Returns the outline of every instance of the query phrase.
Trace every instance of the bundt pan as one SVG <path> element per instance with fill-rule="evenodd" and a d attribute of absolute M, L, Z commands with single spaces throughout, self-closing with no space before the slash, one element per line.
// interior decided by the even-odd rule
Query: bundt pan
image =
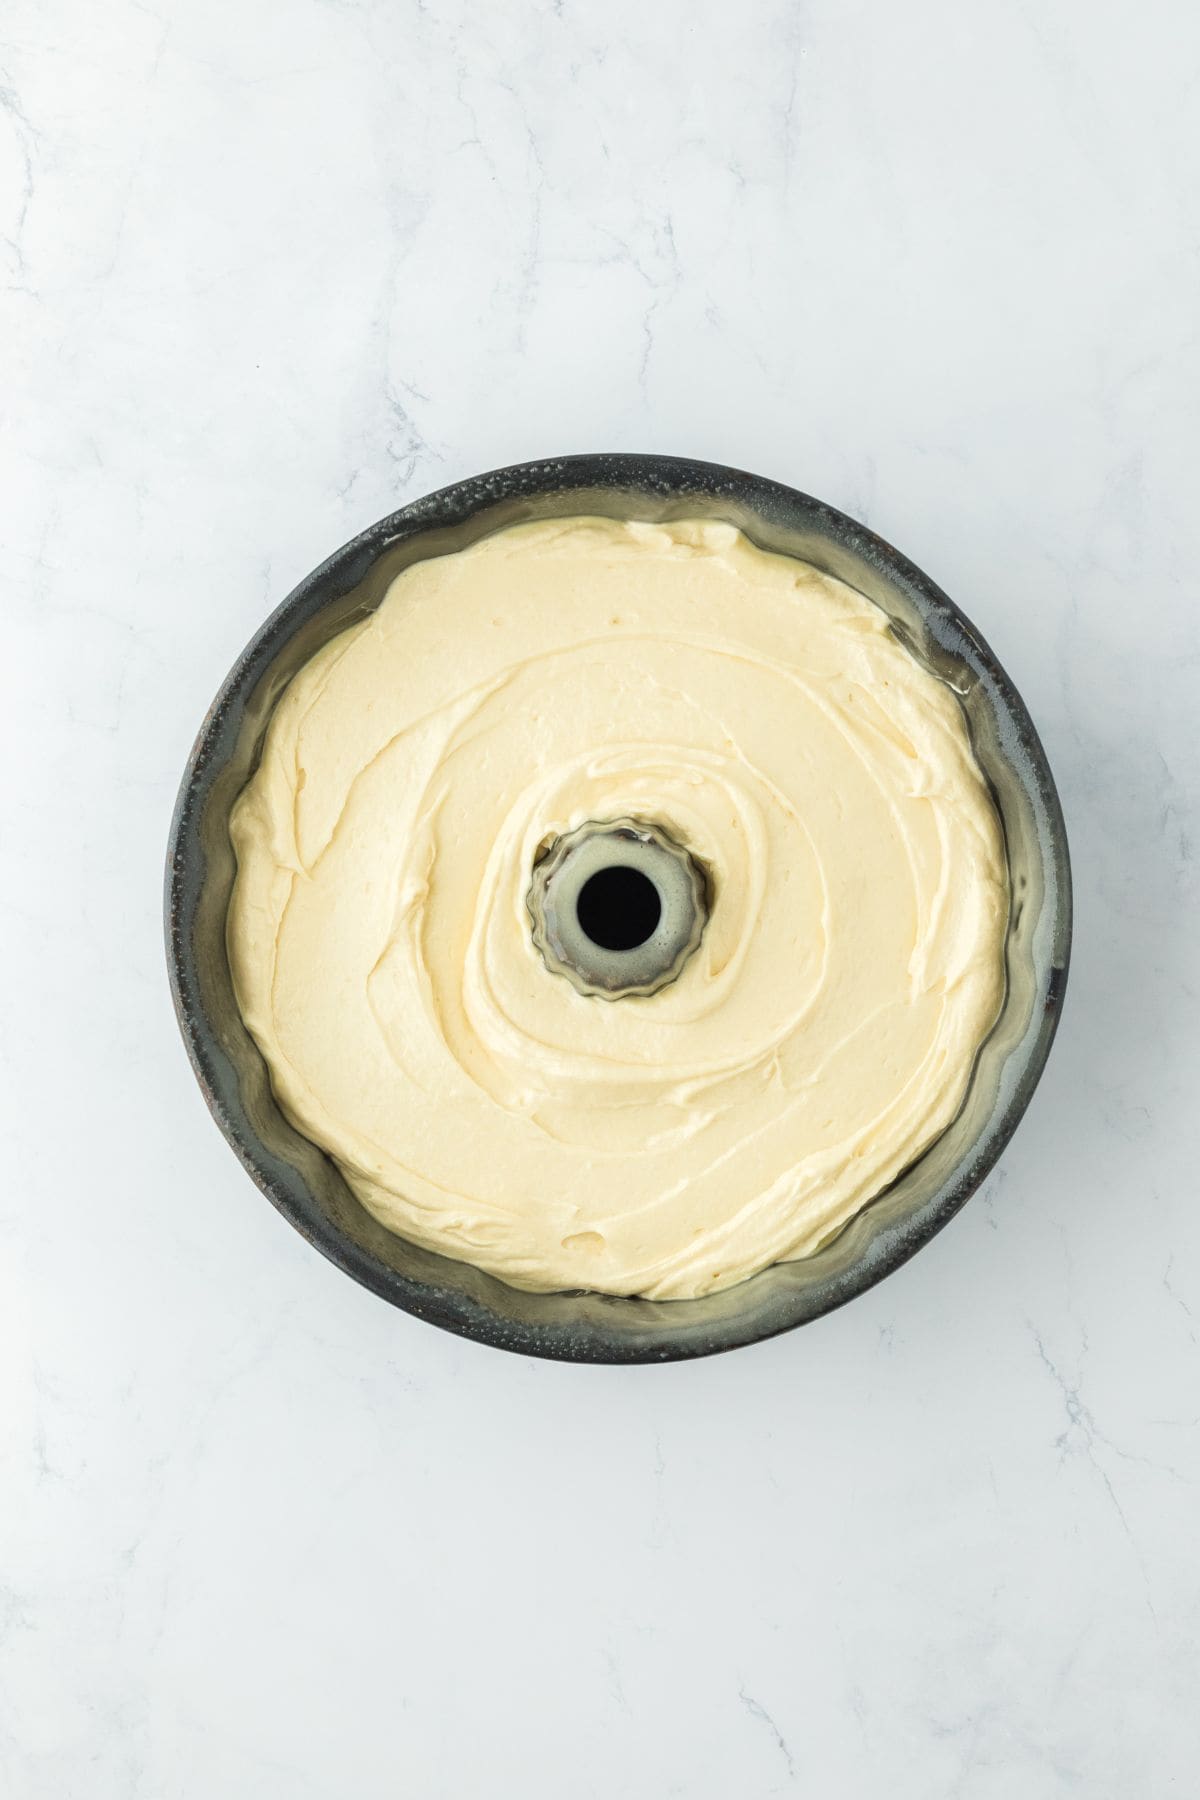
<path fill-rule="evenodd" d="M 166 926 L 171 986 L 183 1037 L 201 1088 L 218 1124 L 257 1184 L 297 1230 L 345 1273 L 408 1313 L 478 1341 L 525 1354 L 583 1362 L 623 1363 L 692 1358 L 755 1342 L 817 1318 L 874 1285 L 913 1255 L 964 1205 L 995 1163 L 1029 1102 L 1054 1036 L 1067 972 L 1071 924 L 1069 859 L 1061 808 L 1043 750 L 1020 695 L 973 626 L 924 574 L 867 529 L 818 500 L 742 471 L 680 458 L 597 454 L 518 465 L 469 479 L 418 500 L 366 530 L 300 583 L 257 633 L 222 685 L 188 761 L 171 828 L 166 885 Z M 225 921 L 235 869 L 228 828 L 231 805 L 255 767 L 267 721 L 290 678 L 326 641 L 379 603 L 391 581 L 414 561 L 455 551 L 516 522 L 581 514 L 659 521 L 700 514 L 732 523 L 764 549 L 791 554 L 839 578 L 883 607 L 904 644 L 957 691 L 1003 823 L 1013 897 L 1006 947 L 1007 991 L 1001 1017 L 978 1056 L 962 1111 L 941 1138 L 815 1256 L 778 1265 L 710 1298 L 664 1302 L 580 1292 L 526 1294 L 475 1268 L 411 1245 L 382 1228 L 351 1193 L 331 1160 L 287 1124 L 273 1098 L 265 1064 L 237 1013 L 225 947 Z"/>

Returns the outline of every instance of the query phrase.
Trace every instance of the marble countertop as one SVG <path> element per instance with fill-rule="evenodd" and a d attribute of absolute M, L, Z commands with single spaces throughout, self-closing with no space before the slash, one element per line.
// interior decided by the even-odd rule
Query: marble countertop
<path fill-rule="evenodd" d="M 1200 1786 L 1200 1357 L 1197 452 L 1200 24 L 1192 6 L 777 0 L 545 0 L 9 0 L 0 23 L 0 563 L 6 638 L 2 851 L 4 1183 L 0 1184 L 0 1786 L 16 1800 L 384 1800 L 384 1796 L 901 1800 L 1190 1795 Z M 992 642 L 1034 711 L 1063 793 L 1077 876 L 1076 953 L 1061 1033 L 1028 1117 L 981 1195 L 909 1266 L 835 1316 L 778 1341 L 692 1366 L 603 1370 L 530 1363 L 460 1342 L 393 1311 L 324 1264 L 257 1194 L 208 1118 L 178 1040 L 163 968 L 159 887 L 169 812 L 192 736 L 228 664 L 270 607 L 330 549 L 408 497 L 497 463 L 588 448 L 666 450 L 736 463 L 820 494 L 899 544 L 951 592 Z"/>

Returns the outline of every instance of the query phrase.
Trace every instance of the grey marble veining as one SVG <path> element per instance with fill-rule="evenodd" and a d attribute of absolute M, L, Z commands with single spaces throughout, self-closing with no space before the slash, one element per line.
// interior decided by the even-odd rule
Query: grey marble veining
<path fill-rule="evenodd" d="M 1193 1792 L 1199 1777 L 1200 1501 L 1200 809 L 1197 453 L 1200 26 L 1179 0 L 1137 7 L 813 0 L 802 6 L 435 0 L 12 1 L 0 19 L 0 572 L 7 642 L 0 902 L 6 1005 L 0 1046 L 7 1168 L 0 1194 L 0 1786 L 25 1800 L 341 1800 L 341 1795 L 862 1796 L 996 1800 Z M 266 611 L 328 550 L 408 497 L 493 464 L 588 448 L 680 451 L 770 473 L 862 517 L 938 578 L 994 645 L 1033 710 L 1061 786 L 1077 877 L 1075 958 L 1062 1030 L 1030 1113 L 982 1194 L 908 1267 L 840 1313 L 788 1338 L 703 1364 L 615 1371 L 522 1363 L 448 1338 L 386 1308 L 315 1257 L 257 1195 L 206 1116 L 178 1042 L 163 973 L 158 894 L 168 815 L 188 745 L 223 672 Z"/>

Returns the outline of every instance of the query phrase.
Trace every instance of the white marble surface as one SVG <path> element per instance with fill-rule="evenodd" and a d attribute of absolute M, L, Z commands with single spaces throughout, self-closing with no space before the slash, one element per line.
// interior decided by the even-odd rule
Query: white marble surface
<path fill-rule="evenodd" d="M 902 1800 L 1193 1795 L 1199 1787 L 1200 1215 L 1197 1202 L 1200 961 L 1197 950 L 1197 472 L 1200 27 L 1185 0 L 985 0 L 741 0 L 415 0 L 8 0 L 0 15 L 0 565 L 6 630 L 2 866 L 4 1182 L 0 1183 L 0 1789 L 20 1800 L 323 1800 L 806 1795 Z M 158 891 L 169 808 L 192 735 L 226 666 L 270 606 L 329 549 L 406 497 L 495 463 L 586 447 L 674 450 L 735 462 L 804 486 L 866 519 L 940 578 L 994 642 L 1035 712 L 1063 791 L 1077 871 L 1077 950 L 1062 1033 L 1029 1116 L 982 1196 L 913 1264 L 841 1313 L 787 1339 L 698 1365 L 614 1371 L 530 1364 L 450 1339 L 359 1291 L 307 1248 L 256 1193 L 208 1119 L 179 1045 L 164 978 Z"/>

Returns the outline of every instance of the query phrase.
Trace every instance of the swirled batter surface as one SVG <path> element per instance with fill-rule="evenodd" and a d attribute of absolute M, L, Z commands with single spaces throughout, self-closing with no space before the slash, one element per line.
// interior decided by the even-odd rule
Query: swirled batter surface
<path fill-rule="evenodd" d="M 730 525 L 696 520 L 660 525 L 580 518 L 519 526 L 403 572 L 374 614 L 333 640 L 294 678 L 271 720 L 259 769 L 235 806 L 232 828 L 238 864 L 227 935 L 238 1000 L 288 1117 L 331 1155 L 366 1206 L 396 1233 L 525 1286 L 686 1298 L 724 1288 L 771 1263 L 814 1252 L 951 1122 L 1002 997 L 1007 884 L 999 827 L 955 698 L 892 636 L 882 611 L 847 587 L 794 560 L 760 551 Z M 526 898 L 539 849 L 584 821 L 657 820 L 707 871 L 712 912 L 699 947 L 674 983 L 649 996 L 587 997 L 545 966 L 533 944 Z"/>

